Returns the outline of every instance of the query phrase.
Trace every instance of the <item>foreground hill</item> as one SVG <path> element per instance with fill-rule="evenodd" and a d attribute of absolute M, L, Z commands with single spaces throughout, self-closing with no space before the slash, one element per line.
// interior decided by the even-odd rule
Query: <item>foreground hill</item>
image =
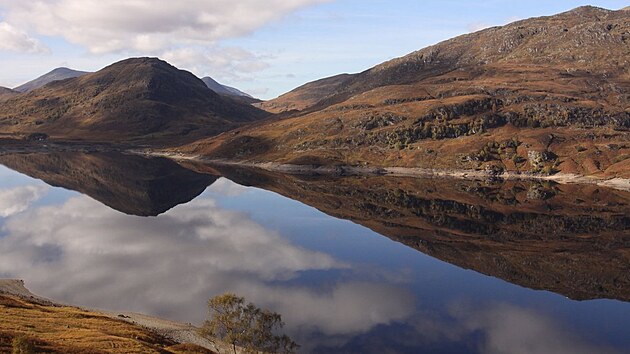
<path fill-rule="evenodd" d="M 161 60 L 153 58 L 133 58 L 113 64 L 95 73 L 61 81 L 56 81 L 28 93 L 17 96 L 0 105 L 0 129 L 6 133 L 26 134 L 39 133 L 62 139 L 78 139 L 96 141 L 131 141 L 159 144 L 191 141 L 197 138 L 214 135 L 266 116 L 265 112 L 214 93 L 200 80 L 192 74 L 178 69 Z"/>
<path fill-rule="evenodd" d="M 84 71 L 78 71 L 63 67 L 54 69 L 50 72 L 43 75 L 18 87 L 14 88 L 15 91 L 23 93 L 25 92 L 29 92 L 35 89 L 42 87 L 51 82 L 63 80 L 82 76 L 89 73 Z"/>
<path fill-rule="evenodd" d="M 415 167 L 426 168 L 530 172 L 550 174 L 558 171 L 588 175 L 630 177 L 630 72 L 630 12 L 581 7 L 555 16 L 530 19 L 458 37 L 379 65 L 360 74 L 336 77 L 309 84 L 261 106 L 271 111 L 301 110 L 289 119 L 272 122 L 184 147 L 179 151 L 218 158 L 316 165 L 330 164 Z"/>

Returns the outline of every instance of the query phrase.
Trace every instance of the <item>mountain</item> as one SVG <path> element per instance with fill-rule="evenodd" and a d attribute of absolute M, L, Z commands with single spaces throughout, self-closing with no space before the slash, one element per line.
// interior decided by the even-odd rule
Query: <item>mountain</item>
<path fill-rule="evenodd" d="M 137 143 L 164 144 L 175 144 L 221 133 L 267 116 L 266 112 L 221 96 L 213 92 L 199 79 L 189 72 L 180 70 L 157 58 L 132 58 L 111 65 L 97 72 L 66 80 L 52 82 L 45 86 L 14 98 L 0 106 L 0 128 L 10 133 L 30 134 L 35 133 L 45 134 L 53 138 L 93 141 L 133 141 Z"/>
<path fill-rule="evenodd" d="M 472 180 L 407 178 L 368 176 L 338 178 L 291 175 L 224 165 L 208 166 L 190 161 L 180 162 L 184 167 L 203 173 L 220 174 L 240 184 L 269 190 L 314 207 L 331 216 L 351 221 L 369 228 L 380 234 L 428 255 L 452 264 L 532 289 L 550 291 L 578 300 L 606 298 L 630 302 L 630 241 L 626 236 L 630 229 L 630 192 L 592 186 L 572 185 L 560 185 L 548 182 L 522 181 L 476 181 Z"/>
<path fill-rule="evenodd" d="M 156 216 L 180 204 L 188 202 L 200 194 L 219 177 L 197 173 L 181 167 L 169 159 L 161 158 L 150 158 L 113 152 L 88 154 L 72 152 L 56 152 L 54 153 L 31 153 L 0 155 L 0 164 L 31 177 L 40 179 L 50 185 L 77 191 L 90 197 L 116 210 L 130 215 L 147 216 Z"/>
<path fill-rule="evenodd" d="M 272 111 L 296 109 L 288 119 L 272 121 L 232 134 L 204 140 L 178 150 L 193 154 L 255 162 L 269 162 L 314 165 L 346 165 L 461 170 L 528 172 L 547 174 L 560 172 L 609 177 L 630 177 L 630 71 L 630 12 L 608 10 L 592 7 L 581 7 L 558 15 L 525 20 L 457 37 L 382 64 L 358 74 L 348 75 L 312 83 L 261 106 Z"/>
<path fill-rule="evenodd" d="M 249 105 L 256 104 L 261 102 L 261 100 L 255 98 L 250 95 L 230 86 L 223 85 L 219 83 L 210 77 L 205 77 L 201 79 L 206 85 L 210 89 L 225 98 L 228 98 L 240 103 Z"/>
<path fill-rule="evenodd" d="M 210 77 L 207 76 L 201 79 L 206 85 L 209 88 L 218 94 L 222 95 L 231 96 L 241 96 L 250 98 L 254 98 L 252 96 L 237 89 L 229 86 L 223 85 L 219 83 Z"/>
<path fill-rule="evenodd" d="M 301 111 L 316 104 L 332 92 L 337 90 L 349 79 L 354 76 L 349 74 L 342 74 L 314 81 L 301 86 L 277 98 L 257 104 L 256 106 L 273 113 L 280 113 L 292 111 Z"/>
<path fill-rule="evenodd" d="M 54 69 L 50 72 L 22 85 L 13 89 L 16 91 L 24 93 L 24 92 L 28 92 L 41 87 L 51 82 L 73 78 L 82 76 L 89 73 L 82 71 L 78 71 L 63 67 Z"/>

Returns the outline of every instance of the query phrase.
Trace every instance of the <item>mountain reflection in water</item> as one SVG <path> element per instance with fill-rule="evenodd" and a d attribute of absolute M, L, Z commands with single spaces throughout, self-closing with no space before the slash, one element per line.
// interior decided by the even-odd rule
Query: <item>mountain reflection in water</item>
<path fill-rule="evenodd" d="M 65 192 L 6 170 L 0 173 L 0 277 L 21 278 L 35 292 L 59 301 L 117 311 L 131 310 L 188 322 L 200 322 L 205 316 L 205 301 L 212 296 L 229 290 L 282 314 L 289 330 L 306 352 L 581 353 L 615 353 L 630 350 L 630 212 L 630 193 L 592 186 L 543 184 L 534 182 L 499 182 L 379 177 L 309 177 L 240 169 L 108 153 L 89 153 L 0 155 L 0 163 L 44 182 L 85 194 Z M 562 297 L 577 299 L 617 299 L 580 302 Z M 528 289 L 547 290 L 564 296 Z"/>

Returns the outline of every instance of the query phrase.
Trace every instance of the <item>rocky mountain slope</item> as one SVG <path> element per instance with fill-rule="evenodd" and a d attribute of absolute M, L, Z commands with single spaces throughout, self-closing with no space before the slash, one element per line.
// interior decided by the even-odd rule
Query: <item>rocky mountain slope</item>
<path fill-rule="evenodd" d="M 54 82 L 33 91 L 14 97 L 0 105 L 0 128 L 5 133 L 27 134 L 38 133 L 61 139 L 77 139 L 93 141 L 130 141 L 155 144 L 174 144 L 214 135 L 267 116 L 266 112 L 218 95 L 192 74 L 178 69 L 161 60 L 153 58 L 133 58 L 113 64 L 93 74 L 87 74 L 77 78 Z"/>
<path fill-rule="evenodd" d="M 3 101 L 20 93 L 18 92 L 8 88 L 2 87 L 0 87 L 0 101 Z"/>
<path fill-rule="evenodd" d="M 13 89 L 20 93 L 29 92 L 35 89 L 42 87 L 51 82 L 63 80 L 82 76 L 89 73 L 84 71 L 78 71 L 63 67 L 59 67 L 35 79 Z"/>
<path fill-rule="evenodd" d="M 449 169 L 527 172 L 547 174 L 561 172 L 610 177 L 630 178 L 630 11 L 582 7 L 556 16 L 534 18 L 461 36 L 382 64 L 359 74 L 327 79 L 307 85 L 260 107 L 275 111 L 296 109 L 290 119 L 278 120 L 180 148 L 185 153 L 246 161 L 270 161 L 295 164 L 392 166 Z"/>

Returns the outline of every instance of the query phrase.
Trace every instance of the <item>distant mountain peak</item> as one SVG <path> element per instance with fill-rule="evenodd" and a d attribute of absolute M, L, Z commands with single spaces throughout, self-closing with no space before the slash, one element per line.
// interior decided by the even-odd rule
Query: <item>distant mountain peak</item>
<path fill-rule="evenodd" d="M 207 76 L 201 79 L 206 85 L 209 88 L 218 94 L 226 96 L 230 96 L 243 97 L 252 98 L 254 97 L 236 88 L 224 85 L 218 82 L 212 78 Z"/>
<path fill-rule="evenodd" d="M 90 72 L 80 71 L 75 70 L 65 67 L 59 67 L 35 79 L 13 89 L 16 91 L 23 93 L 31 91 L 44 86 L 52 82 L 57 81 L 73 78 L 79 77 L 89 73 Z"/>

